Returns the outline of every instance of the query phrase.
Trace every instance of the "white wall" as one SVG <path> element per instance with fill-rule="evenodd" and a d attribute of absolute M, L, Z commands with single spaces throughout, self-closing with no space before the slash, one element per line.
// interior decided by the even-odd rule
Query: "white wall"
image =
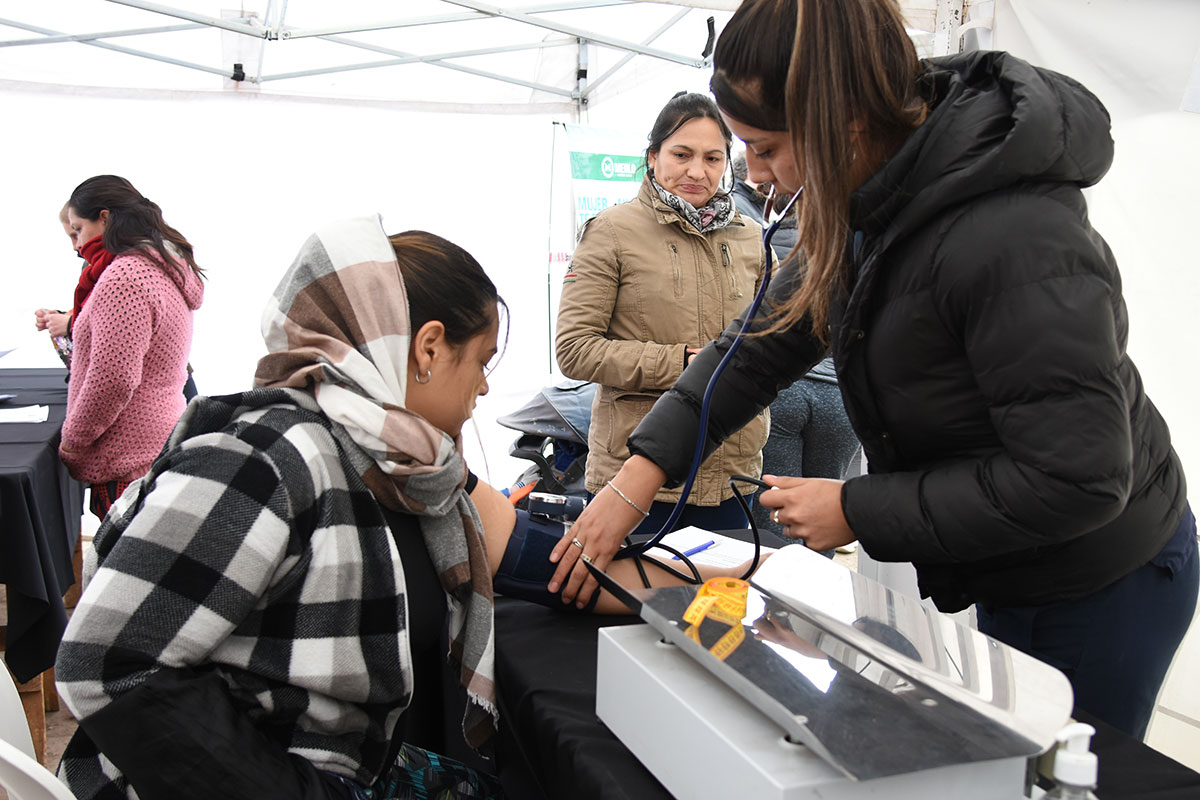
<path fill-rule="evenodd" d="M 123 175 L 163 208 L 166 218 L 192 242 L 208 277 L 205 304 L 197 314 L 192 359 L 201 392 L 212 395 L 248 389 L 262 346 L 259 315 L 273 288 L 310 232 L 325 220 L 379 211 L 387 231 L 423 228 L 445 236 L 477 256 L 514 312 L 508 352 L 494 376 L 492 394 L 481 399 L 477 416 L 490 457 L 492 481 L 506 486 L 527 463 L 506 459 L 507 445 L 517 434 L 486 422 L 521 405 L 546 381 L 546 232 L 551 121 L 545 117 L 445 115 L 193 93 L 137 100 L 84 91 L 61 93 L 5 90 L 0 83 L 4 193 L 0 193 L 0 229 L 7 244 L 4 290 L 0 295 L 0 351 L 20 344 L 39 352 L 50 347 L 46 334 L 34 332 L 32 311 L 39 306 L 69 308 L 79 266 L 56 217 L 72 189 L 85 177 L 106 172 Z M 466 446 L 474 468 L 486 474 L 473 433 L 466 431 Z"/>
<path fill-rule="evenodd" d="M 1104 101 L 1112 116 L 1117 155 L 1109 174 L 1087 193 L 1092 220 L 1120 262 L 1130 320 L 1129 352 L 1137 364 L 1149 394 L 1171 428 L 1173 440 L 1195 487 L 1200 483 L 1200 418 L 1194 413 L 1194 400 L 1200 390 L 1197 354 L 1200 338 L 1195 321 L 1200 304 L 1200 260 L 1196 245 L 1196 224 L 1200 217 L 1200 115 L 1179 110 L 1200 48 L 1200 3 L 1183 0 L 996 0 L 991 45 L 1078 79 Z M 1147 743 L 1195 769 L 1200 769 L 1200 691 L 1194 678 L 1200 671 L 1200 627 L 1194 622 L 1168 677 L 1147 736 Z M 1193 488 L 1193 505 L 1200 498 Z"/>
<path fill-rule="evenodd" d="M 476 412 L 477 433 L 465 432 L 464 447 L 475 470 L 498 486 L 510 483 L 530 463 L 506 457 L 516 433 L 495 424 L 493 419 L 524 404 L 540 387 L 551 382 L 547 294 L 560 292 L 559 275 L 546 276 L 552 120 L 575 122 L 569 115 L 432 113 L 377 101 L 323 100 L 265 93 L 61 86 L 0 78 L 0 133 L 5 192 L 0 197 L 0 228 L 10 246 L 6 288 L 0 299 L 0 351 L 20 344 L 37 353 L 49 347 L 46 334 L 34 333 L 32 311 L 39 307 L 69 307 L 79 265 L 57 223 L 57 212 L 78 182 L 97 173 L 121 174 L 162 207 L 167 220 L 189 239 L 209 277 L 205 305 L 197 315 L 192 361 L 201 393 L 216 394 L 247 389 L 262 348 L 258 317 L 274 286 L 309 233 L 325 220 L 379 211 L 389 232 L 421 227 L 451 239 L 476 255 L 513 311 L 509 348 Z M 678 90 L 707 91 L 708 72 L 641 57 L 604 84 L 599 100 L 585 113 L 584 123 L 627 130 L 642 138 L 664 102 Z M 161 79 L 174 76 L 161 64 L 88 50 L 58 51 L 67 61 L 41 64 L 65 81 L 63 64 L 75 57 L 105 76 L 118 66 L 131 81 L 142 67 Z M 14 52 L 0 53 L 0 76 L 23 75 Z M 703 31 L 703 15 L 696 14 L 678 32 L 688 43 Z M 597 78 L 612 56 L 593 47 Z M 85 68 L 71 77 L 85 84 L 90 78 Z M 555 199 L 569 209 L 569 195 Z"/>
<path fill-rule="evenodd" d="M 1200 420 L 1191 411 L 1193 398 L 1200 389 L 1200 371 L 1188 368 L 1200 339 L 1192 320 L 1200 299 L 1200 266 L 1194 226 L 1200 207 L 1199 115 L 1179 110 L 1200 44 L 1200 3 L 1177 0 L 1055 0 L 997 0 L 992 45 L 1078 79 L 1104 102 L 1112 117 L 1116 154 L 1110 173 L 1087 193 L 1093 223 L 1112 248 L 1120 263 L 1130 317 L 1129 352 L 1139 367 L 1152 398 L 1166 418 L 1186 468 L 1200 466 Z"/>

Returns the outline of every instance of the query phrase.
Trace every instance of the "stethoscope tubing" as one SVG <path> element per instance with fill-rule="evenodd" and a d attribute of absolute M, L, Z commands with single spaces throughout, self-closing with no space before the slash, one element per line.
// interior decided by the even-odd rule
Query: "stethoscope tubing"
<path fill-rule="evenodd" d="M 786 204 L 778 219 L 767 228 L 762 238 L 765 257 L 763 280 L 757 293 L 746 313 L 742 325 L 728 350 L 717 366 L 709 380 L 702 399 L 697 439 L 687 479 L 682 487 L 680 497 L 668 518 L 659 531 L 650 539 L 641 543 L 628 545 L 616 552 L 614 560 L 639 556 L 651 548 L 657 546 L 663 537 L 671 531 L 682 514 L 701 465 L 707 428 L 711 398 L 721 375 L 741 345 L 744 337 L 755 319 L 767 292 L 772 276 L 774 260 L 771 241 L 782 222 L 787 216 L 803 191 L 802 186 Z M 745 511 L 749 514 L 748 504 L 735 491 Z M 755 561 L 758 555 L 758 535 L 755 527 L 756 552 Z M 695 568 L 688 562 L 688 566 L 695 574 Z"/>

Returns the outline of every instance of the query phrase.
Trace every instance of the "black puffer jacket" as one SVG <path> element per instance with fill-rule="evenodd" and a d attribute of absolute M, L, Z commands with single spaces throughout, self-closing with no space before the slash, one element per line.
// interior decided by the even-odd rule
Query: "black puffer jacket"
<path fill-rule="evenodd" d="M 925 79 L 933 107 L 927 120 L 883 168 L 854 193 L 851 206 L 852 287 L 831 314 L 831 340 L 847 410 L 868 456 L 871 474 L 845 483 L 842 497 L 846 519 L 868 553 L 879 560 L 915 562 L 922 592 L 948 612 L 977 601 L 989 607 L 1031 605 L 1088 595 L 1151 560 L 1171 537 L 1186 505 L 1186 484 L 1165 423 L 1144 392 L 1138 372 L 1126 354 L 1127 320 L 1117 265 L 1103 239 L 1090 227 L 1081 188 L 1101 179 L 1113 155 L 1107 113 L 1097 99 L 1075 82 L 1002 53 L 975 53 L 929 61 Z M 714 395 L 708 447 L 741 424 L 824 354 L 806 325 L 744 342 Z M 629 448 L 662 466 L 673 481 L 684 478 L 690 456 L 678 443 L 695 440 L 699 400 L 709 376 L 731 341 L 735 326 L 697 358 L 631 437 Z M 767 303 L 789 291 L 786 267 L 771 287 Z"/>

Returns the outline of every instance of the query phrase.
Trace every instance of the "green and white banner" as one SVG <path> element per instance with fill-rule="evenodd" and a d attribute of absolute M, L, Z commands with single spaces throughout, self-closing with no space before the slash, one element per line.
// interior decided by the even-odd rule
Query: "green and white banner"
<path fill-rule="evenodd" d="M 574 125 L 565 125 L 570 164 L 571 192 L 575 213 L 574 220 L 576 229 L 593 216 L 608 207 L 631 199 L 636 195 L 643 176 L 644 150 L 645 144 L 637 137 L 622 132 Z"/>
<path fill-rule="evenodd" d="M 628 156 L 616 154 L 582 152 L 572 150 L 570 154 L 571 160 L 571 172 L 573 180 L 610 181 L 639 181 L 638 169 L 642 166 L 642 156 Z M 568 130 L 573 126 L 567 126 Z"/>
<path fill-rule="evenodd" d="M 554 167 L 552 177 L 547 287 L 549 312 L 548 327 L 552 341 L 562 281 L 567 272 L 578 233 L 586 222 L 604 209 L 635 197 L 643 179 L 645 136 L 578 125 L 556 123 L 554 138 Z M 556 366 L 551 364 L 551 372 L 557 372 Z"/>

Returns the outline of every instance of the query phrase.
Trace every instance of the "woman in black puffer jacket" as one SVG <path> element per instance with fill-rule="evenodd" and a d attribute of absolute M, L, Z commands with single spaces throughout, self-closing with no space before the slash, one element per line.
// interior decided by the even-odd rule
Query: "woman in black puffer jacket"
<path fill-rule="evenodd" d="M 733 132 L 746 142 L 751 178 L 793 190 L 803 186 L 798 243 L 808 258 L 804 275 L 785 262 L 743 344 L 715 390 L 707 439 L 709 450 L 832 349 L 847 410 L 868 458 L 871 474 L 844 482 L 770 477 L 761 501 L 790 535 L 819 550 L 858 540 L 874 559 L 915 563 L 922 592 L 947 612 L 977 604 L 981 630 L 1056 665 L 1072 679 L 1078 706 L 1135 736 L 1143 735 L 1161 682 L 1195 610 L 1199 561 L 1182 468 L 1166 427 L 1126 352 L 1128 323 L 1117 265 L 1105 242 L 1090 226 L 1081 189 L 1100 180 L 1114 157 L 1107 112 L 1096 98 L 1072 80 L 995 51 L 918 62 L 893 0 L 747 0 L 729 22 L 715 52 L 714 94 Z M 704 388 L 741 322 L 700 355 L 630 437 L 631 458 L 620 481 L 638 503 L 657 485 L 685 478 Z M 571 532 L 605 565 L 634 519 L 617 502 L 592 504 Z M 592 587 L 567 551 L 551 583 L 566 582 L 565 596 L 589 597 Z"/>

